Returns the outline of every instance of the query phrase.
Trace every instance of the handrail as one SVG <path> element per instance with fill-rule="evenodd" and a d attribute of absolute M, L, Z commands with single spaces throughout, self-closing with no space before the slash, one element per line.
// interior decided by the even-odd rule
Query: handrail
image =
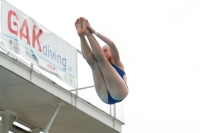
<path fill-rule="evenodd" d="M 71 90 L 68 91 L 73 91 L 85 89 L 94 87 L 94 85 L 92 86 L 90 86 L 79 88 Z"/>
<path fill-rule="evenodd" d="M 82 52 L 81 51 L 77 49 L 78 53 L 82 55 Z"/>

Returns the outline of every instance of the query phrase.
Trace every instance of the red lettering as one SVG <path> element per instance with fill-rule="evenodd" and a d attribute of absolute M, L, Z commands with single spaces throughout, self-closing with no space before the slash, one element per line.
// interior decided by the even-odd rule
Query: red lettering
<path fill-rule="evenodd" d="M 50 68 L 50 69 L 55 71 L 56 69 L 56 68 L 49 64 L 46 66 Z"/>
<path fill-rule="evenodd" d="M 11 10 L 8 12 L 8 27 L 9 31 L 16 35 L 18 35 L 18 27 L 17 22 L 13 22 L 13 25 L 17 27 L 17 30 L 16 31 L 12 29 L 11 24 L 11 17 L 12 15 L 16 17 L 17 21 L 18 20 L 18 16 L 17 16 L 16 12 L 15 12 Z"/>
<path fill-rule="evenodd" d="M 27 44 L 30 45 L 30 41 L 29 30 L 30 27 L 28 27 L 28 24 L 26 19 L 24 20 L 22 25 L 20 29 L 20 33 L 18 33 L 18 16 L 17 16 L 16 12 L 15 12 L 11 10 L 8 13 L 8 28 L 10 32 L 16 35 L 20 34 L 19 35 L 21 40 L 22 40 L 22 37 L 26 39 L 27 40 Z M 36 31 L 36 26 L 33 25 L 32 34 L 32 47 L 35 48 L 35 43 L 37 43 L 39 50 L 39 52 L 42 52 L 42 47 L 41 49 L 40 41 L 39 39 L 43 32 L 40 28 L 37 34 Z M 12 21 L 11 18 L 13 16 L 15 16 L 17 21 L 17 22 L 13 21 L 15 22 L 10 22 Z M 13 24 L 15 27 L 16 25 L 17 30 L 12 29 Z"/>
<path fill-rule="evenodd" d="M 36 26 L 33 26 L 32 40 L 32 45 L 34 49 L 35 47 L 35 42 L 36 40 L 39 48 L 39 51 L 42 52 L 41 46 L 40 43 L 39 38 L 41 35 L 43 31 L 42 32 L 41 28 L 37 34 L 36 36 L 36 32 L 35 29 L 36 31 Z"/>
<path fill-rule="evenodd" d="M 26 38 L 27 40 L 27 44 L 31 45 L 30 44 L 30 42 L 29 31 L 27 23 L 27 20 L 25 19 L 20 30 L 20 38 L 22 41 L 22 37 Z M 23 33 L 24 29 L 25 27 L 26 34 Z"/>

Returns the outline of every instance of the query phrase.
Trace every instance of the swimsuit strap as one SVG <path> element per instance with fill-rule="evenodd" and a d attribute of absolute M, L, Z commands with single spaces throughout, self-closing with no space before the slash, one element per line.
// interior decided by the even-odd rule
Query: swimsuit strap
<path fill-rule="evenodd" d="M 122 69 L 112 63 L 111 64 L 119 74 L 122 78 L 123 79 L 124 74 L 126 74 Z"/>

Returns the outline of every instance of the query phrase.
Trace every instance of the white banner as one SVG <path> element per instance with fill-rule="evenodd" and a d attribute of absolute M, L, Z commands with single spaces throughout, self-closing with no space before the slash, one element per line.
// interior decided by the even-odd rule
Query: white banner
<path fill-rule="evenodd" d="M 2 32 L 1 36 L 2 40 L 2 44 L 14 52 L 22 56 L 27 60 L 43 69 L 48 71 L 58 76 L 65 82 L 72 87 L 77 88 L 77 49 L 59 37 L 54 34 L 34 20 L 7 2 L 3 0 L 1 3 L 1 28 Z"/>

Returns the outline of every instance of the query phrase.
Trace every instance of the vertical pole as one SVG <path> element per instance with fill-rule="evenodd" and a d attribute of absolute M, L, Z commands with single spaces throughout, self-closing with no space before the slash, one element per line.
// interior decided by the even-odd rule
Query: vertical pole
<path fill-rule="evenodd" d="M 8 133 L 9 132 L 9 128 L 16 119 L 16 117 L 5 113 L 6 114 L 2 114 L 2 119 L 1 126 L 2 126 L 1 130 L 2 132 L 0 133 Z"/>
<path fill-rule="evenodd" d="M 1 120 L 3 119 L 0 119 L 0 133 L 2 133 L 2 121 Z M 0 118 L 1 118 L 1 117 L 0 116 Z"/>
<path fill-rule="evenodd" d="M 77 88 L 78 90 L 78 84 L 75 92 L 76 97 L 75 95 L 75 108 L 77 106 L 77 102 L 78 92 Z"/>
<path fill-rule="evenodd" d="M 37 129 L 31 129 L 32 131 L 32 133 L 40 133 L 40 129 L 36 128 Z"/>
<path fill-rule="evenodd" d="M 33 69 L 33 63 L 31 63 L 31 67 L 30 76 L 30 81 L 32 81 L 32 77 Z"/>
<path fill-rule="evenodd" d="M 44 131 L 44 133 L 47 133 L 49 130 L 58 112 L 60 108 L 60 106 L 63 106 L 60 104 L 58 104 L 53 114 L 46 127 Z"/>
<path fill-rule="evenodd" d="M 114 104 L 114 118 L 116 118 L 116 104 Z"/>
<path fill-rule="evenodd" d="M 2 119 L 1 120 L 1 132 L 0 133 L 8 133 L 9 131 L 9 129 L 10 127 L 17 118 L 18 116 L 18 114 L 10 110 L 6 110 L 4 111 L 0 111 L 0 115 Z"/>
<path fill-rule="evenodd" d="M 116 104 L 114 104 L 114 115 L 113 124 L 113 128 L 115 128 L 115 124 L 116 116 Z"/>
<path fill-rule="evenodd" d="M 110 105 L 110 114 L 112 117 L 112 105 Z"/>
<path fill-rule="evenodd" d="M 78 87 L 78 48 L 77 50 L 77 61 L 76 59 L 77 65 L 77 86 L 75 94 L 76 94 L 75 103 L 75 108 L 77 105 L 78 90 L 77 91 Z"/>
<path fill-rule="evenodd" d="M 3 114 L 2 117 L 2 133 L 8 133 L 9 129 L 9 123 L 8 125 L 9 121 L 9 116 L 7 114 Z"/>

